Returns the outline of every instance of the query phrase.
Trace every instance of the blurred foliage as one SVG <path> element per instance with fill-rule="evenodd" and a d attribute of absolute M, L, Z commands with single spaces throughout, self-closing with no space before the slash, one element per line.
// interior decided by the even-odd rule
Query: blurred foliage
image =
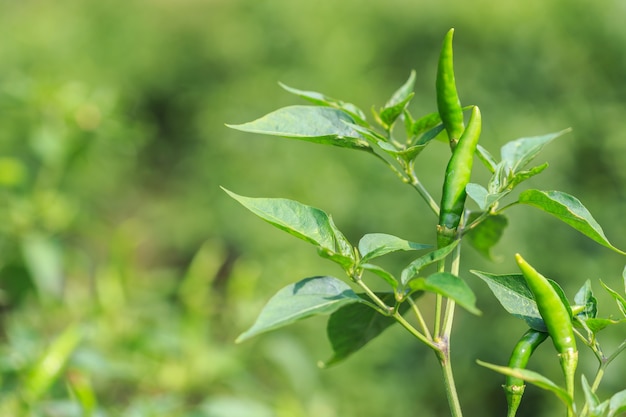
<path fill-rule="evenodd" d="M 356 153 L 228 131 L 223 123 L 243 123 L 296 100 L 277 87 L 277 80 L 298 88 L 318 90 L 366 108 L 381 105 L 413 68 L 418 72 L 413 114 L 435 111 L 434 77 L 440 41 L 449 27 L 456 27 L 455 58 L 457 81 L 463 102 L 480 104 L 484 117 L 483 145 L 495 153 L 504 141 L 573 127 L 573 133 L 557 141 L 542 156 L 552 167 L 533 183 L 578 195 L 620 249 L 626 247 L 623 216 L 626 203 L 626 135 L 621 117 L 626 110 L 625 3 L 617 0 L 594 3 L 584 0 L 437 2 L 394 0 L 365 3 L 356 1 L 138 0 L 100 2 L 25 0 L 0 0 L 0 284 L 0 408 L 2 415 L 65 416 L 305 417 L 314 416 L 445 415 L 447 410 L 438 369 L 429 353 L 396 329 L 342 366 L 321 371 L 314 364 L 329 355 L 322 322 L 307 323 L 236 347 L 232 340 L 252 321 L 264 301 L 280 286 L 307 276 L 340 273 L 295 242 L 252 217 L 219 191 L 218 184 L 248 195 L 292 198 L 325 209 L 352 240 L 367 232 L 384 232 L 427 243 L 435 236 L 430 222 L 418 222 L 426 206 L 373 159 Z M 466 249 L 466 267 L 506 272 L 513 269 L 512 254 L 520 250 L 550 277 L 561 282 L 570 296 L 590 277 L 602 302 L 598 278 L 617 288 L 624 260 L 539 212 L 516 210 L 503 240 L 496 250 L 504 261 L 492 265 Z M 461 316 L 457 322 L 456 373 L 467 415 L 500 415 L 504 405 L 500 377 L 474 364 L 476 358 L 502 363 L 525 326 L 505 316 L 481 283 L 467 274 L 485 317 Z M 427 187 L 437 194 L 446 148 L 424 154 L 419 170 Z M 550 416 L 556 404 L 529 388 L 525 415 Z M 605 377 L 607 393 L 623 388 L 622 371 Z M 540 353 L 532 365 L 550 367 L 553 359 Z M 592 358 L 582 357 L 584 369 L 593 370 Z"/>

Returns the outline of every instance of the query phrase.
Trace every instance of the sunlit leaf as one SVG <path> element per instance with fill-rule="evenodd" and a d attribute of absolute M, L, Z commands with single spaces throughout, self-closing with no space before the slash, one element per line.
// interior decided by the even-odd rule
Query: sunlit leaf
<path fill-rule="evenodd" d="M 322 144 L 371 151 L 371 147 L 352 126 L 356 121 L 343 111 L 334 108 L 314 106 L 289 106 L 277 110 L 251 122 L 235 125 L 226 125 L 231 128 L 247 132 L 297 139 Z"/>
<path fill-rule="evenodd" d="M 409 241 L 392 235 L 379 233 L 374 233 L 372 234 L 367 234 L 362 237 L 358 245 L 359 251 L 362 257 L 361 262 L 367 262 L 372 259 L 394 252 L 401 251 L 406 251 L 421 250 L 431 248 L 432 245 L 421 244 Z"/>
<path fill-rule="evenodd" d="M 524 277 L 520 274 L 497 275 L 489 273 L 474 270 L 469 271 L 483 280 L 489 287 L 494 295 L 508 313 L 523 320 L 532 328 L 536 330 L 545 332 L 547 329 L 538 309 L 532 293 L 525 281 Z"/>
<path fill-rule="evenodd" d="M 613 417 L 618 415 L 621 413 L 626 412 L 626 390 L 618 392 L 611 397 L 609 401 L 609 410 L 608 417 Z"/>
<path fill-rule="evenodd" d="M 285 287 L 279 291 L 269 300 L 260 313 L 255 323 L 237 338 L 235 342 L 239 343 L 259 334 L 282 327 L 312 316 L 330 314 L 336 311 L 343 306 L 363 301 L 347 284 L 337 278 L 326 276 L 319 276 L 305 279 Z"/>
<path fill-rule="evenodd" d="M 342 233 L 336 228 L 330 216 L 321 210 L 292 200 L 276 198 L 254 198 L 238 195 L 223 188 L 229 195 L 253 213 L 274 226 L 290 234 L 315 245 L 321 249 L 320 254 L 333 260 L 348 263 L 353 259 L 353 253 L 350 244 Z"/>
<path fill-rule="evenodd" d="M 428 253 L 411 262 L 401 273 L 401 283 L 406 286 L 423 268 L 433 263 L 443 259 L 451 253 L 459 242 L 455 240 L 452 244 Z"/>
<path fill-rule="evenodd" d="M 360 124 L 367 124 L 365 113 L 353 104 L 349 103 L 330 97 L 318 92 L 301 90 L 290 87 L 282 83 L 278 84 L 287 91 L 313 103 L 318 105 L 331 107 L 342 110 L 351 116 Z"/>
<path fill-rule="evenodd" d="M 566 129 L 559 132 L 549 134 L 541 136 L 524 138 L 519 139 L 506 143 L 501 149 L 501 156 L 503 162 L 511 172 L 516 173 L 523 168 L 534 159 L 541 150 L 554 139 L 570 131 L 572 129 Z"/>
<path fill-rule="evenodd" d="M 398 285 L 397 279 L 390 273 L 381 267 L 377 265 L 367 263 L 365 264 L 361 264 L 360 267 L 375 274 L 380 277 L 388 283 L 395 289 Z"/>
<path fill-rule="evenodd" d="M 543 191 L 532 189 L 521 192 L 518 202 L 536 207 L 556 217 L 600 244 L 622 254 L 626 253 L 618 249 L 611 244 L 606 237 L 601 227 L 579 200 L 568 194 L 558 191 Z"/>
<path fill-rule="evenodd" d="M 459 305 L 471 313 L 477 315 L 481 314 L 480 310 L 475 306 L 476 298 L 474 293 L 465 281 L 452 274 L 445 272 L 439 272 L 431 275 L 426 278 L 421 278 L 411 281 L 410 285 L 411 291 L 423 291 L 430 292 L 442 295 L 453 300 Z"/>

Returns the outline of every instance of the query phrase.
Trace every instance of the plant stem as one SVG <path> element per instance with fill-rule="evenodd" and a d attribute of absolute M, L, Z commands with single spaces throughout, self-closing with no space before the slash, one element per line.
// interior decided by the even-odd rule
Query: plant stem
<path fill-rule="evenodd" d="M 462 412 L 456 388 L 450 360 L 449 341 L 444 339 L 439 343 L 440 347 L 437 352 L 437 356 L 439 360 L 443 372 L 444 384 L 446 388 L 446 392 L 452 417 L 462 417 Z"/>
<path fill-rule="evenodd" d="M 419 308 L 415 302 L 412 298 L 408 297 L 408 300 L 407 300 L 410 304 L 412 309 L 415 314 L 422 331 L 426 337 L 430 340 L 432 340 L 432 337 Z"/>
<path fill-rule="evenodd" d="M 414 162 L 411 162 L 409 167 L 407 167 L 406 172 L 409 177 L 409 181 L 408 184 L 412 186 L 420 195 L 429 206 L 434 213 L 438 218 L 440 211 L 438 204 L 430 194 L 419 180 L 416 175 L 413 167 Z"/>

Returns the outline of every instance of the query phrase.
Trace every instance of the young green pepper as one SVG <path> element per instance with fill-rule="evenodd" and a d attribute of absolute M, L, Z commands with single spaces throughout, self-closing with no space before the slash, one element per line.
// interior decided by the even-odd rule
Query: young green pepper
<path fill-rule="evenodd" d="M 438 111 L 449 138 L 451 149 L 454 150 L 464 130 L 463 110 L 459 98 L 456 86 L 453 64 L 453 50 L 452 45 L 454 29 L 450 29 L 444 39 L 439 59 L 436 81 L 436 91 Z"/>
<path fill-rule="evenodd" d="M 441 201 L 439 223 L 437 227 L 438 241 L 438 247 L 444 247 L 450 244 L 456 237 L 456 232 L 464 210 L 466 197 L 466 187 L 470 180 L 475 152 L 481 132 L 481 114 L 478 107 L 474 106 L 467 126 L 460 138 L 447 165 Z"/>
<path fill-rule="evenodd" d="M 559 355 L 561 366 L 565 376 L 566 387 L 569 394 L 573 397 L 574 389 L 574 380 L 578 359 L 578 355 L 571 317 L 567 308 L 554 288 L 546 278 L 538 272 L 518 254 L 515 254 L 516 261 L 534 297 L 540 314 L 547 328 L 548 332 Z"/>
<path fill-rule="evenodd" d="M 537 347 L 548 337 L 547 333 L 538 331 L 530 328 L 521 338 L 516 345 L 511 355 L 508 366 L 510 368 L 514 368 L 525 369 L 531 356 Z M 523 395 L 525 389 L 525 385 L 523 380 L 519 378 L 511 376 L 506 376 L 506 383 L 503 387 L 505 390 L 508 407 L 507 417 L 513 417 L 515 416 Z"/>

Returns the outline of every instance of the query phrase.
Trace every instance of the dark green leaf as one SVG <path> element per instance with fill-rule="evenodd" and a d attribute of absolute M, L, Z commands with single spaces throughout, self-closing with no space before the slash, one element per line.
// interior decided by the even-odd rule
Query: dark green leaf
<path fill-rule="evenodd" d="M 601 227 L 579 200 L 568 194 L 557 191 L 543 191 L 531 189 L 521 193 L 518 202 L 536 207 L 556 217 L 590 238 L 604 246 L 613 250 L 621 254 L 626 254 L 612 245 L 606 237 Z"/>
<path fill-rule="evenodd" d="M 414 280 L 409 284 L 412 291 L 424 291 L 431 292 L 442 295 L 453 300 L 459 305 L 471 313 L 477 315 L 482 314 L 475 304 L 476 298 L 473 292 L 466 282 L 452 274 L 445 272 L 438 272 L 427 277 Z"/>
<path fill-rule="evenodd" d="M 428 131 L 431 130 L 439 125 L 443 125 L 438 111 L 434 113 L 430 113 L 416 120 L 413 124 L 411 128 L 411 133 L 414 137 L 418 137 Z"/>
<path fill-rule="evenodd" d="M 626 412 L 626 389 L 615 394 L 610 398 L 609 403 L 609 410 L 608 417 L 615 417 L 621 413 Z"/>
<path fill-rule="evenodd" d="M 326 367 L 333 365 L 343 360 L 363 347 L 370 341 L 377 337 L 386 329 L 395 323 L 395 319 L 391 317 L 385 316 L 367 304 L 354 304 L 345 306 L 338 310 L 330 316 L 327 327 L 327 334 L 332 346 L 333 352 L 333 356 L 322 365 Z M 392 305 L 395 301 L 393 293 L 378 293 L 377 296 L 388 305 Z M 408 303 L 403 303 L 398 310 L 402 313 L 409 307 Z"/>
<path fill-rule="evenodd" d="M 556 138 L 570 131 L 570 129 L 566 129 L 559 132 L 549 134 L 541 136 L 517 139 L 506 144 L 501 148 L 501 153 L 502 161 L 511 173 L 516 173 L 523 168 L 534 159 L 541 150 L 549 143 Z"/>
<path fill-rule="evenodd" d="M 532 328 L 536 330 L 545 332 L 547 329 L 538 309 L 532 293 L 521 274 L 498 275 L 472 270 L 472 273 L 485 281 L 493 293 L 505 310 L 514 316 L 523 320 Z"/>
<path fill-rule="evenodd" d="M 458 243 L 458 240 L 445 247 L 438 249 L 420 257 L 409 264 L 401 273 L 401 283 L 404 285 L 408 284 L 423 268 L 433 263 L 443 259 L 451 253 Z"/>
<path fill-rule="evenodd" d="M 507 218 L 503 215 L 497 214 L 499 215 L 491 215 L 485 218 L 482 222 L 472 229 L 466 234 L 467 241 L 480 253 L 488 259 L 493 260 L 494 258 L 491 252 L 492 247 L 498 243 L 508 223 Z M 469 217 L 469 224 L 481 214 L 482 213 L 471 213 Z"/>
<path fill-rule="evenodd" d="M 521 379 L 530 383 L 538 387 L 553 392 L 571 411 L 573 407 L 573 400 L 564 388 L 560 387 L 553 382 L 542 375 L 529 370 L 517 368 L 510 368 L 491 364 L 478 360 L 477 363 L 482 366 L 489 368 L 499 373 Z"/>
<path fill-rule="evenodd" d="M 287 91 L 313 103 L 318 105 L 330 107 L 342 110 L 347 113 L 360 124 L 367 124 L 365 115 L 363 111 L 353 104 L 344 102 L 330 97 L 318 92 L 299 90 L 288 86 L 282 83 L 278 84 Z"/>
<path fill-rule="evenodd" d="M 402 101 L 390 107 L 386 107 L 381 110 L 379 116 L 382 122 L 385 129 L 390 129 L 393 124 L 397 119 L 404 111 L 413 97 L 415 93 L 412 93 Z"/>
<path fill-rule="evenodd" d="M 262 310 L 253 326 L 239 336 L 235 342 L 239 343 L 261 333 L 276 329 L 315 315 L 331 314 L 345 305 L 364 301 L 346 284 L 337 278 L 325 276 L 307 278 L 282 289 L 271 298 Z"/>
<path fill-rule="evenodd" d="M 361 262 L 367 262 L 372 259 L 394 252 L 401 251 L 421 250 L 431 248 L 432 245 L 421 244 L 408 241 L 392 235 L 379 233 L 375 233 L 371 234 L 367 234 L 362 237 L 358 245 L 359 251 L 362 257 Z"/>
<path fill-rule="evenodd" d="M 336 108 L 312 106 L 289 106 L 277 110 L 251 122 L 237 125 L 226 125 L 231 128 L 247 132 L 271 135 L 348 148 L 371 151 L 370 146 L 352 126 L 356 121 L 346 113 Z"/>

